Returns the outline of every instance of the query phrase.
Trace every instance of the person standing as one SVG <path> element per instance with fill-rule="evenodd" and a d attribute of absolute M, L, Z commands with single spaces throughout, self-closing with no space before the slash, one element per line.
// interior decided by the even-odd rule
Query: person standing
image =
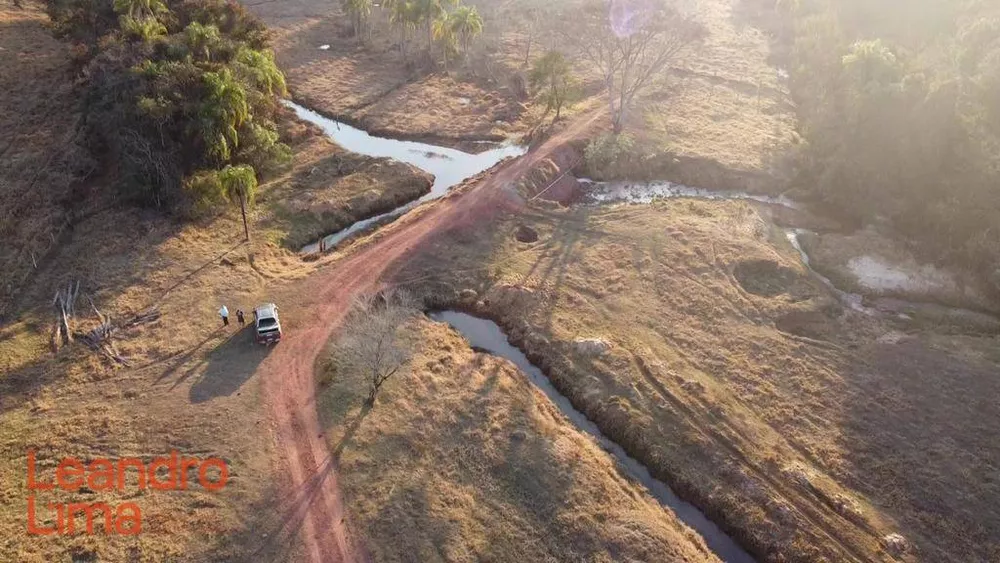
<path fill-rule="evenodd" d="M 244 313 L 242 309 L 238 309 L 236 313 L 237 321 L 241 328 L 245 326 L 245 318 Z"/>
<path fill-rule="evenodd" d="M 228 308 L 223 304 L 219 311 L 219 315 L 220 315 L 222 319 L 223 325 L 225 327 L 229 325 L 229 313 Z"/>

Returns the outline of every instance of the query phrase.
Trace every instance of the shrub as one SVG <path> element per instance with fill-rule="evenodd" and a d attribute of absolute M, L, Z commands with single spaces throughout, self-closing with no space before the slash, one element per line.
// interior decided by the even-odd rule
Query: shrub
<path fill-rule="evenodd" d="M 609 180 L 623 178 L 628 172 L 630 166 L 635 158 L 635 142 L 632 136 L 626 133 L 615 134 L 611 133 L 605 133 L 594 139 L 587 146 L 584 153 L 588 173 L 594 180 Z"/>

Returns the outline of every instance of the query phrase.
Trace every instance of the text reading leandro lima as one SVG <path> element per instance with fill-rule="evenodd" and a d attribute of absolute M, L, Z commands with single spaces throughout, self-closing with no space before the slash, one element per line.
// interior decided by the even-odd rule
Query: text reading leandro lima
<path fill-rule="evenodd" d="M 59 496 L 66 493 L 77 493 L 84 487 L 94 492 L 116 491 L 120 493 L 139 490 L 175 491 L 198 487 L 208 491 L 218 491 L 225 487 L 228 479 L 228 469 L 224 460 L 217 458 L 200 459 L 180 457 L 175 450 L 165 457 L 155 458 L 148 464 L 137 458 L 123 458 L 115 460 L 101 458 L 84 461 L 71 457 L 63 458 L 53 471 L 40 471 L 37 467 L 35 450 L 29 450 L 27 456 L 27 485 L 29 492 L 27 503 L 27 529 L 29 534 L 41 535 L 85 533 L 90 534 L 98 533 L 136 535 L 142 531 L 142 519 L 140 507 L 135 502 L 123 502 L 116 505 L 102 502 L 40 502 L 36 498 L 40 491 L 51 491 L 44 496 Z"/>

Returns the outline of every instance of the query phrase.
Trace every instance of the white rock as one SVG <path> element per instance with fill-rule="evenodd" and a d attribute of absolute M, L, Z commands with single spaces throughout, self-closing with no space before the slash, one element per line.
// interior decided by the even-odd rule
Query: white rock
<path fill-rule="evenodd" d="M 610 348 L 610 344 L 602 339 L 596 338 L 587 338 L 583 339 L 577 339 L 574 341 L 574 345 L 579 353 L 588 356 L 600 356 L 607 352 Z"/>
<path fill-rule="evenodd" d="M 909 549 L 909 545 L 906 539 L 900 534 L 894 532 L 883 537 L 882 540 L 887 549 L 892 555 L 897 556 L 901 555 Z"/>

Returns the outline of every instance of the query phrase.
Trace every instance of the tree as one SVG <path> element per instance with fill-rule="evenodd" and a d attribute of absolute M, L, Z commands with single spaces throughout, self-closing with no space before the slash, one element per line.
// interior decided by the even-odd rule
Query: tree
<path fill-rule="evenodd" d="M 161 0 L 114 0 L 114 8 L 116 13 L 138 20 L 150 18 L 155 18 L 167 13 L 169 11 L 165 3 Z"/>
<path fill-rule="evenodd" d="M 447 8 L 456 4 L 458 0 L 411 0 L 410 2 L 413 6 L 413 12 L 412 16 L 415 17 L 415 23 L 423 22 L 425 26 L 427 39 L 428 52 L 430 52 L 433 44 L 434 36 L 433 29 L 434 21 L 440 18 L 447 13 Z"/>
<path fill-rule="evenodd" d="M 353 31 L 356 37 L 363 38 L 366 33 L 370 34 L 370 19 L 372 12 L 373 4 L 373 0 L 343 0 L 344 7 L 351 19 Z"/>
<path fill-rule="evenodd" d="M 211 61 L 212 57 L 212 53 L 217 47 L 221 41 L 221 36 L 218 28 L 213 25 L 203 25 L 197 22 L 191 22 L 184 30 L 187 47 L 192 55 L 195 55 L 202 60 L 207 61 Z"/>
<path fill-rule="evenodd" d="M 563 16 L 580 24 L 572 26 L 564 32 L 565 37 L 575 46 L 582 57 L 599 69 L 605 84 L 613 128 L 616 133 L 622 130 L 627 112 L 636 99 L 637 95 L 656 81 L 671 64 L 703 38 L 704 30 L 700 25 L 665 4 L 665 0 L 650 0 L 640 7 L 630 3 L 589 0 L 585 8 Z"/>
<path fill-rule="evenodd" d="M 563 54 L 557 51 L 550 51 L 535 61 L 528 77 L 533 90 L 540 93 L 546 104 L 546 116 L 551 109 L 555 109 L 554 121 L 560 119 L 562 107 L 568 102 L 572 102 L 575 95 L 576 86 L 570 70 L 570 66 Z"/>
<path fill-rule="evenodd" d="M 391 6 L 390 19 L 391 25 L 399 30 L 400 36 L 400 48 L 404 61 L 407 57 L 407 44 L 409 32 L 415 29 L 420 20 L 420 12 L 419 8 L 415 2 L 411 0 L 394 0 Z"/>
<path fill-rule="evenodd" d="M 453 33 L 459 38 L 463 52 L 467 53 L 472 39 L 480 35 L 483 31 L 483 20 L 475 7 L 465 6 L 458 6 L 455 10 L 448 15 L 448 22 Z"/>
<path fill-rule="evenodd" d="M 379 391 L 386 381 L 401 371 L 411 360 L 411 351 L 399 338 L 401 327 L 419 311 L 409 294 L 401 290 L 387 289 L 374 293 L 367 293 L 356 298 L 342 329 L 342 335 L 334 349 L 338 364 L 363 376 L 368 386 L 367 405 L 373 406 Z"/>
<path fill-rule="evenodd" d="M 258 183 L 253 168 L 247 165 L 227 166 L 218 173 L 222 191 L 231 202 L 239 204 L 241 211 L 245 234 L 245 240 L 249 241 L 250 237 L 246 212 L 248 207 L 252 207 L 255 200 Z"/>
<path fill-rule="evenodd" d="M 228 161 L 232 153 L 232 149 L 239 143 L 238 128 L 250 118 L 250 109 L 244 87 L 227 68 L 217 72 L 205 72 L 203 79 L 207 94 L 201 104 L 196 125 L 200 129 L 201 137 L 207 148 L 207 153 L 221 161 Z"/>
<path fill-rule="evenodd" d="M 94 47 L 80 63 L 87 65 L 81 74 L 83 86 L 80 99 L 85 129 L 116 169 L 117 184 L 127 200 L 169 208 L 174 204 L 221 205 L 228 198 L 222 180 L 231 185 L 243 164 L 252 177 L 272 170 L 290 159 L 290 149 L 281 142 L 275 122 L 281 96 L 286 92 L 285 80 L 267 46 L 267 33 L 261 22 L 235 2 L 224 0 L 197 0 L 171 1 L 168 6 L 164 0 L 48 0 L 48 9 L 58 34 Z M 252 203 L 251 185 L 245 174 L 239 182 L 243 195 L 239 200 L 243 208 Z"/>
<path fill-rule="evenodd" d="M 450 55 L 457 51 L 457 44 L 456 35 L 449 17 L 442 15 L 435 20 L 433 24 L 433 38 L 441 45 L 445 68 L 447 68 Z"/>

